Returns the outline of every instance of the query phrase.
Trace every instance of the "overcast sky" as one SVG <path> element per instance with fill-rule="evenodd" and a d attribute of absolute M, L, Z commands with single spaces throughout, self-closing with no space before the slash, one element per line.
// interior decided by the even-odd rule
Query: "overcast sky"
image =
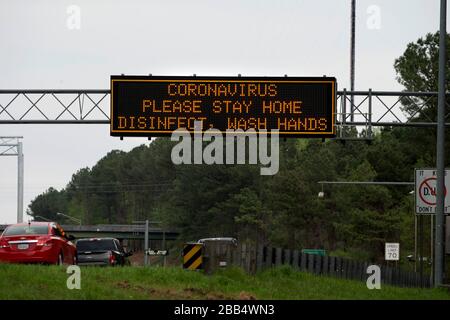
<path fill-rule="evenodd" d="M 336 76 L 339 89 L 349 86 L 350 18 L 350 0 L 310 0 L 236 1 L 232 0 L 212 1 L 183 0 L 139 1 L 12 1 L 0 0 L 0 89 L 109 89 L 110 74 L 161 75 L 234 75 L 299 76 Z M 407 44 L 430 32 L 436 32 L 439 27 L 439 0 L 421 0 L 369 1 L 357 0 L 356 45 L 356 89 L 361 90 L 403 90 L 396 81 L 392 62 L 403 53 Z M 23 135 L 25 159 L 25 210 L 33 198 L 50 187 L 63 188 L 78 169 L 92 166 L 109 151 L 115 149 L 129 150 L 148 141 L 143 138 L 127 138 L 123 141 L 109 136 L 109 127 L 105 125 L 0 125 L 0 136 Z M 16 219 L 17 157 L 0 157 L 0 223 L 14 223 Z M 70 5 L 80 9 L 80 29 L 73 29 L 73 12 Z M 14 108 L 29 106 L 24 99 L 24 106 L 17 104 Z M 379 9 L 380 21 L 375 18 Z M 5 100 L 0 98 L 0 104 L 4 105 Z"/>

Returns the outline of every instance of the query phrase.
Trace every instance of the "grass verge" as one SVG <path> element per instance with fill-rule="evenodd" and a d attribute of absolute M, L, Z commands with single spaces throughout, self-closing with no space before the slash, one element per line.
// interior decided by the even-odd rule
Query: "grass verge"
<path fill-rule="evenodd" d="M 16 265 L 0 264 L 0 299 L 290 299 L 446 299 L 450 299 L 450 292 L 445 289 L 400 288 L 388 286 L 382 286 L 381 290 L 368 290 L 365 283 L 361 282 L 314 275 L 296 271 L 289 267 L 281 267 L 261 272 L 254 276 L 248 275 L 239 269 L 229 269 L 223 270 L 212 276 L 207 276 L 201 273 L 188 271 L 173 267 L 169 268 L 153 267 L 149 268 L 135 267 L 99 268 L 95 267 L 81 268 L 81 290 L 68 290 L 66 284 L 67 278 L 66 267 L 33 265 Z"/>

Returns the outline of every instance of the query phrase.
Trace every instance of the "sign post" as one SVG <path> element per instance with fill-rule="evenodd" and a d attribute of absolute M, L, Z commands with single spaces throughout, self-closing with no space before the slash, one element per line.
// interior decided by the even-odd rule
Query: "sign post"
<path fill-rule="evenodd" d="M 419 259 L 421 277 L 423 274 L 423 243 L 424 239 L 423 222 L 424 215 L 430 215 L 431 221 L 430 223 L 431 227 L 431 248 L 433 248 L 433 244 L 438 240 L 439 234 L 438 230 L 437 217 L 435 226 L 433 226 L 433 219 L 437 214 L 437 195 L 438 182 L 437 177 L 437 170 L 430 168 L 423 168 L 421 169 L 415 169 L 415 212 L 419 219 L 419 224 L 420 230 L 419 234 L 420 238 L 419 242 L 420 244 Z M 444 210 L 443 214 L 447 215 L 450 214 L 450 196 L 448 188 L 450 187 L 450 170 L 445 170 L 444 175 L 445 181 L 443 190 L 444 198 Z M 433 276 L 439 276 L 434 269 L 431 273 L 433 282 Z M 431 250 L 431 253 L 438 254 L 437 250 Z M 433 259 L 433 264 L 437 263 L 437 259 Z M 439 279 L 436 279 L 435 283 L 439 284 Z M 433 232 L 434 227 L 436 228 L 436 232 Z"/>
<path fill-rule="evenodd" d="M 450 186 L 446 181 L 449 176 L 444 174 L 445 162 L 445 143 L 446 85 L 447 80 L 446 75 L 447 63 L 446 50 L 447 34 L 446 29 L 447 19 L 447 0 L 440 0 L 440 20 L 439 43 L 439 63 L 438 86 L 437 130 L 436 148 L 437 186 L 437 192 L 436 196 L 437 200 L 436 220 L 435 263 L 434 267 L 435 271 L 435 286 L 439 286 L 443 283 L 444 253 L 444 216 L 448 207 L 446 204 L 445 183 L 449 188 Z"/>

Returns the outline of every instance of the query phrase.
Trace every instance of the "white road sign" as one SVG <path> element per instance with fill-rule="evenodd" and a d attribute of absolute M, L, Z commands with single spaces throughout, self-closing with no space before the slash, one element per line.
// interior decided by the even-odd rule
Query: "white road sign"
<path fill-rule="evenodd" d="M 415 198 L 416 214 L 436 214 L 436 169 L 415 169 Z M 449 215 L 450 211 L 450 196 L 449 192 L 450 182 L 450 170 L 445 170 L 445 187 L 444 191 L 445 197 L 444 213 Z"/>
<path fill-rule="evenodd" d="M 398 261 L 400 256 L 400 251 L 399 253 L 400 248 L 400 244 L 398 243 L 385 243 L 385 260 L 388 261 Z"/>

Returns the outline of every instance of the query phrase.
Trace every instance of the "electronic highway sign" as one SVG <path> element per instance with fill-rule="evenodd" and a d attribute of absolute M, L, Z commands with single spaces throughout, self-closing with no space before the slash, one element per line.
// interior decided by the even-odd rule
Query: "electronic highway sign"
<path fill-rule="evenodd" d="M 257 133 L 263 130 L 279 130 L 280 137 L 313 137 L 322 138 L 335 136 L 336 97 L 336 79 L 332 77 L 195 77 L 143 76 L 111 76 L 111 107 L 110 130 L 111 136 L 169 136 L 175 129 L 183 128 L 194 132 L 194 121 L 201 121 L 203 133 L 213 128 L 225 133 L 240 129 L 244 131 L 252 129 Z"/>

